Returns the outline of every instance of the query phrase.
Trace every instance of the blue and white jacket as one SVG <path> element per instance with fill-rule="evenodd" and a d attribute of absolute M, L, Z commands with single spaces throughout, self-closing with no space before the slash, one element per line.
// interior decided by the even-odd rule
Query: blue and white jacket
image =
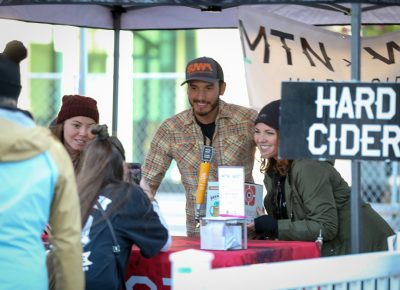
<path fill-rule="evenodd" d="M 0 107 L 0 270 L 0 289 L 47 289 L 46 253 L 41 239 L 41 235 L 47 223 L 51 226 L 52 232 L 49 238 L 54 248 L 54 267 L 57 274 L 56 283 L 58 289 L 84 289 L 84 278 L 81 265 L 82 261 L 81 257 L 82 249 L 80 242 L 81 224 L 79 201 L 74 172 L 70 158 L 61 143 L 55 140 L 49 130 L 35 125 L 34 121 L 21 110 Z"/>

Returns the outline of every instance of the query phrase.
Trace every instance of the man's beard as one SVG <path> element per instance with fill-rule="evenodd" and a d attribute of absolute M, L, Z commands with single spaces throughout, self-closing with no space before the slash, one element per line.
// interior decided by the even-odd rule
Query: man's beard
<path fill-rule="evenodd" d="M 206 116 L 212 112 L 217 108 L 218 108 L 219 102 L 219 97 L 215 102 L 210 104 L 211 105 L 211 109 L 208 111 L 201 112 L 197 111 L 195 111 L 196 114 L 203 117 L 204 116 Z M 196 103 L 196 101 L 194 102 L 190 101 L 190 103 L 193 109 L 193 103 Z M 207 104 L 209 104 L 208 101 Z"/>

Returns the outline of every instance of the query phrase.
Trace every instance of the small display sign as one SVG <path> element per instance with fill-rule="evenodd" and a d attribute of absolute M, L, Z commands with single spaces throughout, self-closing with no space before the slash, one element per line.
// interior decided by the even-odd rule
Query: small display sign
<path fill-rule="evenodd" d="M 219 193 L 219 212 L 220 216 L 224 216 L 245 217 L 245 202 L 243 197 L 244 195 L 244 170 L 243 166 L 219 166 L 218 169 Z"/>

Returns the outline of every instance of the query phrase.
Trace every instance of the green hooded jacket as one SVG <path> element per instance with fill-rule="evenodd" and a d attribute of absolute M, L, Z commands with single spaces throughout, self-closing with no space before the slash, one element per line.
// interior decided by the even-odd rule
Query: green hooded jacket
<path fill-rule="evenodd" d="M 288 215 L 288 219 L 278 220 L 278 235 L 280 240 L 316 241 L 321 229 L 323 240 L 321 255 L 326 256 L 351 254 L 351 189 L 345 181 L 330 162 L 311 160 L 295 160 L 292 164 L 285 182 L 284 190 Z M 387 237 L 394 234 L 393 230 L 379 214 L 368 204 L 361 202 L 362 236 L 362 252 L 387 250 Z M 268 193 L 272 191 L 273 176 L 268 172 L 263 180 Z M 264 200 L 264 205 L 268 213 L 272 214 L 272 203 L 271 194 L 267 194 Z"/>

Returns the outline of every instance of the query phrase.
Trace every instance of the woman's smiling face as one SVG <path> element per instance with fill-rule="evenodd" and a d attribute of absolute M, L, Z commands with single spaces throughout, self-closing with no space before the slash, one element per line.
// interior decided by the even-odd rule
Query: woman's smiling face
<path fill-rule="evenodd" d="M 271 158 L 277 159 L 278 155 L 279 139 L 278 131 L 269 126 L 265 124 L 260 122 L 255 125 L 254 139 L 261 154 L 261 157 L 266 159 Z"/>
<path fill-rule="evenodd" d="M 92 118 L 81 116 L 77 116 L 69 119 L 65 120 L 64 125 L 64 142 L 75 151 L 82 151 L 84 147 L 88 142 L 94 138 L 90 131 L 93 125 L 97 124 Z"/>

